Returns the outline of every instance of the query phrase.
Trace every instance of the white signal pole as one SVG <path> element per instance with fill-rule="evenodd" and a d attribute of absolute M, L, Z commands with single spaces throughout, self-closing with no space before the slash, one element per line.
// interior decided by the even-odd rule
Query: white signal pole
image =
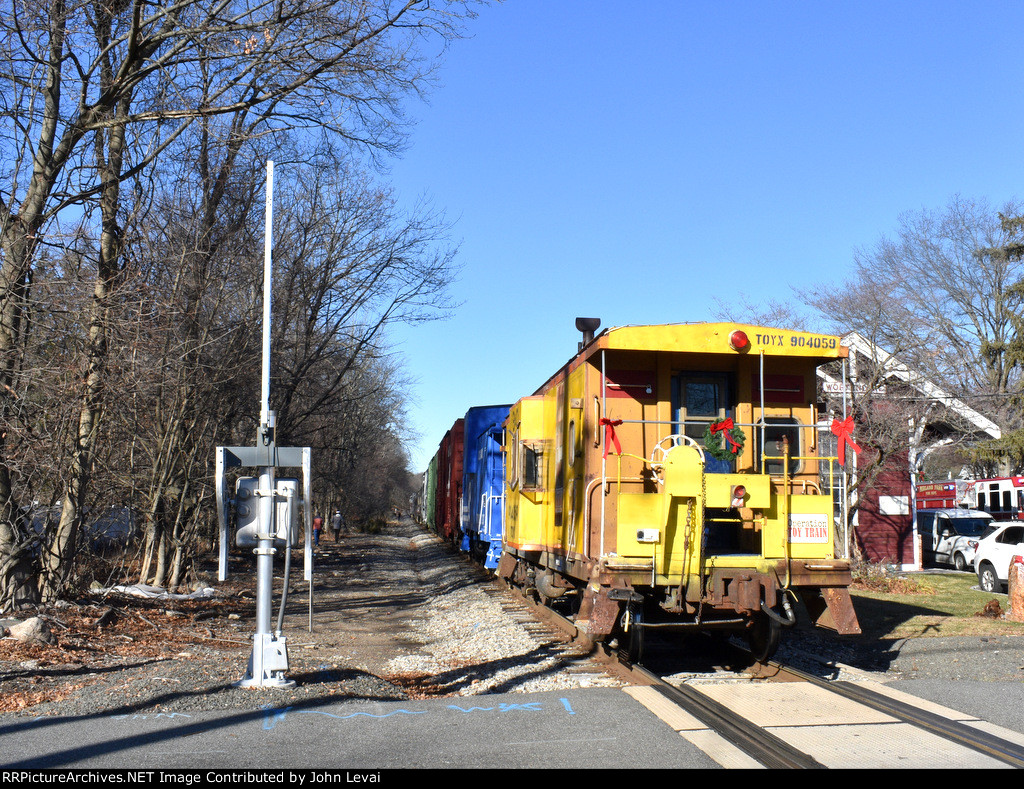
<path fill-rule="evenodd" d="M 262 378 L 260 428 L 266 442 L 268 434 L 273 428 L 273 415 L 270 411 L 270 357 L 272 282 L 272 238 L 273 216 L 273 161 L 267 161 L 266 206 L 265 211 L 264 275 L 263 282 L 263 323 L 262 346 Z"/>
<path fill-rule="evenodd" d="M 273 161 L 267 161 L 263 303 L 262 379 L 259 434 L 254 446 L 216 447 L 216 495 L 221 544 L 218 576 L 223 580 L 227 577 L 227 552 L 232 506 L 235 512 L 236 546 L 253 548 L 256 555 L 256 631 L 246 677 L 235 684 L 242 687 L 292 687 L 296 682 L 287 678 L 288 662 L 286 639 L 281 632 L 288 587 L 288 572 L 292 547 L 298 545 L 298 504 L 303 506 L 305 531 L 305 577 L 309 582 L 312 597 L 312 566 L 311 523 L 312 519 L 311 454 L 309 447 L 279 447 L 276 442 L 275 414 L 270 410 L 270 358 L 272 279 Z M 277 547 L 285 548 L 285 576 L 277 634 L 272 629 L 273 562 Z M 238 467 L 259 468 L 259 477 L 238 477 L 236 496 L 230 499 L 228 489 L 228 469 Z M 289 479 L 276 480 L 277 467 L 302 468 L 302 498 L 298 494 L 297 481 Z"/>

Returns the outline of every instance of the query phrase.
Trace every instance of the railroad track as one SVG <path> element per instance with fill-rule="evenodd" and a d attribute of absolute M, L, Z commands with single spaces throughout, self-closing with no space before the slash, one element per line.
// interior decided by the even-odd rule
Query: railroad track
<path fill-rule="evenodd" d="M 673 682 L 641 665 L 631 665 L 614 650 L 590 642 L 569 619 L 531 599 L 515 594 L 514 598 L 521 602 L 548 627 L 558 628 L 574 642 L 588 646 L 607 671 L 634 685 L 646 687 L 641 700 L 652 709 L 666 705 L 681 710 L 758 764 L 771 769 L 820 769 L 829 766 L 806 749 L 794 745 L 775 732 L 786 734 L 800 727 L 773 726 L 774 731 L 749 719 L 728 704 L 714 698 L 709 687 Z M 746 673 L 732 675 L 745 679 L 744 686 L 794 683 L 818 689 L 828 694 L 824 697 L 814 696 L 816 705 L 835 708 L 843 707 L 843 701 L 871 711 L 874 724 L 888 736 L 913 737 L 908 731 L 916 732 L 934 746 L 936 736 L 954 748 L 977 754 L 984 766 L 1024 767 L 1024 745 L 885 693 L 883 685 L 841 680 L 826 680 L 805 671 L 775 661 L 759 664 L 752 662 Z M 937 754 L 935 766 L 942 766 L 943 754 Z M 842 748 L 839 740 L 831 747 Z M 862 762 L 859 766 L 876 766 Z M 652 701 L 654 693 L 659 701 Z"/>
<path fill-rule="evenodd" d="M 940 738 L 955 746 L 972 751 L 982 757 L 988 766 L 1024 767 L 1024 746 L 956 719 L 924 709 L 918 704 L 898 699 L 860 683 L 836 680 L 826 680 L 792 667 L 771 662 L 770 667 L 760 667 L 761 683 L 800 683 L 822 689 L 836 700 L 821 697 L 816 702 L 823 706 L 840 706 L 840 698 L 884 716 L 890 729 L 901 724 L 912 727 L 915 732 Z M 675 685 L 641 667 L 633 667 L 633 671 L 663 697 L 702 722 L 724 739 L 765 767 L 811 769 L 825 766 L 812 755 L 790 744 L 764 727 L 739 714 L 729 706 L 706 695 L 699 686 Z M 931 766 L 943 766 L 943 755 L 936 753 Z M 914 738 L 904 727 L 895 736 Z M 837 738 L 832 748 L 840 748 L 841 738 Z"/>
<path fill-rule="evenodd" d="M 769 664 L 778 667 L 778 675 L 772 679 L 780 681 L 800 681 L 826 688 L 831 692 L 918 728 L 975 751 L 1012 767 L 1024 768 L 1024 746 L 968 725 L 883 694 L 857 683 L 845 681 L 828 681 L 794 668 L 778 664 Z"/>
<path fill-rule="evenodd" d="M 576 675 L 610 675 L 623 683 L 633 681 L 629 666 L 620 665 L 613 655 L 601 651 L 568 619 L 549 608 L 521 594 L 518 589 L 508 586 L 502 581 L 493 580 L 484 590 L 487 594 L 497 601 L 514 620 L 541 646 L 557 650 L 563 654 L 567 670 Z"/>

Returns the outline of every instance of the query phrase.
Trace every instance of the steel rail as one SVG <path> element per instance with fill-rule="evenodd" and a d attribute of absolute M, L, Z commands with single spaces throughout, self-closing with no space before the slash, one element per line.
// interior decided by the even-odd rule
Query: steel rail
<path fill-rule="evenodd" d="M 606 664 L 610 673 L 616 673 L 640 685 L 650 686 L 669 701 L 692 715 L 742 751 L 766 767 L 774 769 L 823 769 L 823 765 L 808 755 L 796 749 L 776 736 L 691 687 L 676 687 L 644 667 L 625 660 L 618 651 L 592 641 L 571 620 L 527 595 L 519 588 L 507 581 L 503 588 L 511 592 L 538 617 L 560 628 L 572 641 L 588 643 L 595 655 Z"/>
<path fill-rule="evenodd" d="M 649 686 L 669 701 L 692 715 L 746 754 L 769 769 L 824 769 L 823 765 L 808 754 L 801 752 L 778 737 L 689 686 L 677 687 L 642 666 L 630 663 L 622 658 L 620 653 L 590 641 L 571 620 L 523 594 L 515 587 L 509 584 L 508 589 L 517 591 L 517 597 L 538 615 L 560 627 L 572 640 L 589 642 L 598 655 L 604 653 L 606 662 L 638 684 Z"/>
<path fill-rule="evenodd" d="M 1024 768 L 1024 746 L 998 737 L 955 720 L 927 711 L 848 681 L 829 681 L 794 668 L 773 664 L 792 677 L 817 685 L 853 701 L 871 708 L 1017 768 Z"/>
<path fill-rule="evenodd" d="M 668 700 L 695 717 L 725 739 L 766 767 L 772 769 L 825 769 L 823 765 L 811 756 L 795 748 L 778 737 L 690 686 L 675 686 L 642 667 L 634 666 L 633 671 L 647 677 L 649 685 Z"/>

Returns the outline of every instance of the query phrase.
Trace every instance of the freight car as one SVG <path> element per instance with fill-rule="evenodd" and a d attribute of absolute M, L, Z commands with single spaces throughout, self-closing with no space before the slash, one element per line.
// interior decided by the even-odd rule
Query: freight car
<path fill-rule="evenodd" d="M 433 516 L 429 523 L 430 527 L 443 539 L 457 547 L 461 541 L 461 512 L 463 473 L 464 433 L 464 419 L 459 418 L 442 439 L 436 458 L 436 475 L 433 494 L 434 502 Z"/>
<path fill-rule="evenodd" d="M 502 526 L 504 514 L 504 459 L 502 443 L 504 423 L 510 410 L 509 405 L 471 407 L 463 417 L 464 435 L 461 530 L 463 535 L 462 548 L 488 569 L 496 569 L 502 546 Z"/>
<path fill-rule="evenodd" d="M 836 458 L 822 458 L 817 438 L 816 367 L 847 355 L 837 337 L 732 324 L 691 324 L 611 328 L 594 337 L 599 321 L 577 321 L 585 336 L 576 355 L 536 391 L 512 405 L 505 429 L 506 472 L 504 546 L 497 575 L 547 600 L 570 599 L 578 626 L 597 640 L 618 640 L 636 660 L 650 628 L 744 631 L 756 656 L 764 660 L 776 651 L 783 628 L 794 623 L 797 597 L 816 624 L 847 634 L 860 632 L 848 589 L 851 579 L 849 562 L 835 558 L 833 500 L 818 478 Z M 853 444 L 848 423 L 837 420 L 840 451 Z"/>
<path fill-rule="evenodd" d="M 510 409 L 510 405 L 472 406 L 463 417 L 458 418 L 444 436 L 425 473 L 420 499 L 425 503 L 421 522 L 447 542 L 470 554 L 488 569 L 495 569 L 501 550 L 502 526 L 504 515 L 504 455 L 502 443 L 503 426 Z"/>

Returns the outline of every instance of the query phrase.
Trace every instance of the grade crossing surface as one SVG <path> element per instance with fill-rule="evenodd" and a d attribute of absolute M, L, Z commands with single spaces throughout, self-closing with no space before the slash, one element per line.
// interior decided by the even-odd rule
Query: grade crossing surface
<path fill-rule="evenodd" d="M 692 688 L 824 767 L 836 769 L 881 768 L 991 768 L 1019 766 L 1024 734 L 995 726 L 985 721 L 886 687 L 882 683 L 867 682 L 870 690 L 921 710 L 920 719 L 932 716 L 971 727 L 984 734 L 981 746 L 970 747 L 961 739 L 941 735 L 939 727 L 916 725 L 878 708 L 835 693 L 827 687 L 803 682 L 772 683 L 726 682 L 701 684 Z M 664 697 L 652 687 L 631 687 L 625 691 L 650 708 L 688 740 L 726 767 L 757 767 L 764 765 L 694 716 L 665 703 Z M 994 747 L 985 747 L 986 738 Z"/>

